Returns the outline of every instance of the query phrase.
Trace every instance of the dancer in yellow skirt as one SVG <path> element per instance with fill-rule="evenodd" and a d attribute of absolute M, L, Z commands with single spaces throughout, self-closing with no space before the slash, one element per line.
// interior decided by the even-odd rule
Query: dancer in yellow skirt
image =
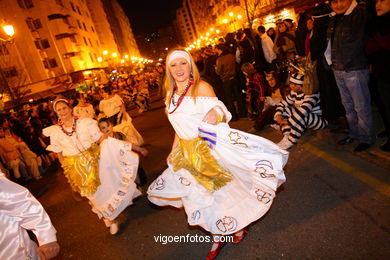
<path fill-rule="evenodd" d="M 166 102 L 168 118 L 176 133 L 171 152 L 168 158 L 168 168 L 149 186 L 148 197 L 151 202 L 160 206 L 184 207 L 190 225 L 198 225 L 214 235 L 214 243 L 206 259 L 214 259 L 225 244 L 222 235 L 234 234 L 234 243 L 239 243 L 247 232 L 247 226 L 262 217 L 269 209 L 273 201 L 277 189 L 285 180 L 283 169 L 289 154 L 269 140 L 230 128 L 228 123 L 232 116 L 224 105 L 215 95 L 212 87 L 207 83 L 201 80 L 195 64 L 189 53 L 183 50 L 174 50 L 167 56 L 165 88 L 167 93 Z"/>
<path fill-rule="evenodd" d="M 53 109 L 57 114 L 59 119 L 57 124 L 44 129 L 43 134 L 50 137 L 50 144 L 46 149 L 57 153 L 66 177 L 73 191 L 77 192 L 82 196 L 88 198 L 90 204 L 93 212 L 103 219 L 111 234 L 116 234 L 119 229 L 118 223 L 115 219 L 128 205 L 132 204 L 133 199 L 141 195 L 134 182 L 137 172 L 139 160 L 138 155 L 132 151 L 132 144 L 105 136 L 101 133 L 95 120 L 88 118 L 81 118 L 73 117 L 71 108 L 67 99 L 58 99 L 53 102 Z"/>

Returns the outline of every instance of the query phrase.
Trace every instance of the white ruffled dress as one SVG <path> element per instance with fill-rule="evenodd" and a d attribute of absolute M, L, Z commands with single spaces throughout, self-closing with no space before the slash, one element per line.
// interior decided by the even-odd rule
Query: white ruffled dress
<path fill-rule="evenodd" d="M 109 137 L 100 144 L 99 172 L 100 184 L 94 194 L 88 198 L 92 207 L 92 211 L 98 214 L 99 218 L 104 217 L 110 220 L 114 219 L 128 206 L 132 204 L 132 200 L 141 195 L 134 182 L 137 174 L 139 159 L 138 155 L 131 150 L 131 144 Z M 65 134 L 58 125 L 54 125 L 47 128 L 43 129 L 43 134 L 50 137 L 50 144 L 46 149 L 58 153 L 62 152 L 63 156 L 72 156 L 86 150 L 92 146 L 92 144 L 99 140 L 102 135 L 95 120 L 87 118 L 77 119 L 76 128 L 76 132 L 71 137 Z"/>
<path fill-rule="evenodd" d="M 198 225 L 214 234 L 228 235 L 236 232 L 263 216 L 269 209 L 273 201 L 277 188 L 286 181 L 283 169 L 288 159 L 288 153 L 269 140 L 231 128 L 225 122 L 214 126 L 201 121 L 209 110 L 216 106 L 221 107 L 230 121 L 231 115 L 221 101 L 213 97 L 197 97 L 195 103 L 193 97 L 185 97 L 175 112 L 167 116 L 179 138 L 188 140 L 200 136 L 208 143 L 211 153 L 220 165 L 233 175 L 233 179 L 221 188 L 211 193 L 193 177 L 191 173 L 185 169 L 181 169 L 175 172 L 172 165 L 168 165 L 168 168 L 148 187 L 148 197 L 150 201 L 159 206 L 173 206 L 179 208 L 184 207 L 190 225 Z M 171 102 L 169 110 L 172 111 L 175 107 Z"/>

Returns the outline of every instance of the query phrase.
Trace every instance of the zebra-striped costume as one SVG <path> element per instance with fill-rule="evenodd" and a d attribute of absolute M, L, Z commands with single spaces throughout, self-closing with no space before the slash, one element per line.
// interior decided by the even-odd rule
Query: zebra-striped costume
<path fill-rule="evenodd" d="M 287 139 L 295 145 L 301 136 L 307 127 L 308 128 L 315 130 L 321 129 L 327 127 L 327 121 L 321 117 L 322 113 L 320 106 L 320 94 L 318 93 L 311 95 L 306 95 L 303 93 L 297 93 L 293 91 L 283 100 L 278 104 L 276 111 L 275 116 L 280 115 L 284 118 L 283 119 L 288 121 L 288 125 L 282 126 L 282 131 L 284 135 L 289 135 Z"/>

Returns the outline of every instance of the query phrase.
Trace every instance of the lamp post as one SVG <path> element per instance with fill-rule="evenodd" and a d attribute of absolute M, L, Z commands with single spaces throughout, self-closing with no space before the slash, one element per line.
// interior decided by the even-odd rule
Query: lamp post
<path fill-rule="evenodd" d="M 0 44 L 4 46 L 4 47 L 8 44 L 13 42 L 14 38 L 13 37 L 15 32 L 13 26 L 11 25 L 4 25 L 3 27 L 2 25 L 3 33 L 9 38 L 2 38 L 0 35 Z M 3 70 L 0 65 L 0 80 L 1 86 L 2 84 L 7 91 L 8 91 L 11 98 L 13 104 L 15 101 L 15 96 L 13 91 L 11 87 L 9 86 L 8 81 Z"/>

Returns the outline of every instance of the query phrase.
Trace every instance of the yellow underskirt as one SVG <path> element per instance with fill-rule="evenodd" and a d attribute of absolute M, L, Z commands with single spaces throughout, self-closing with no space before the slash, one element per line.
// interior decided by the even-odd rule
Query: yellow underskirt
<path fill-rule="evenodd" d="M 190 172 L 198 182 L 211 192 L 213 192 L 226 185 L 228 182 L 232 180 L 232 174 L 221 167 L 212 155 L 206 142 L 202 138 L 198 137 L 190 140 L 186 140 L 180 139 L 178 147 L 173 152 L 171 156 L 174 171 L 184 168 Z"/>
<path fill-rule="evenodd" d="M 82 153 L 77 155 L 65 157 L 61 165 L 64 171 L 64 173 L 70 184 L 72 189 L 80 194 L 81 196 L 86 197 L 93 195 L 96 191 L 98 186 L 100 185 L 99 172 L 99 167 L 98 165 L 100 153 L 100 146 L 94 145 Z"/>

